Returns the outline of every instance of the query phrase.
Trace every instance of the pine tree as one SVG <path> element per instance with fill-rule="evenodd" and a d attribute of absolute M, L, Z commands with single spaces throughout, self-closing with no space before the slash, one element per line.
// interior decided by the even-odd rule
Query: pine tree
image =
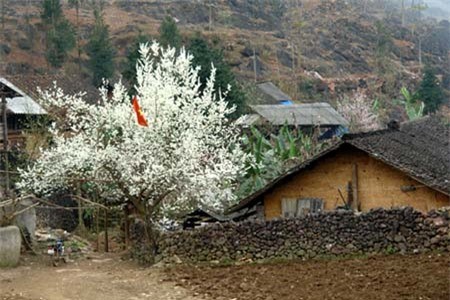
<path fill-rule="evenodd" d="M 81 6 L 85 0 L 69 0 L 69 3 L 70 5 L 75 7 L 76 13 L 76 28 L 77 26 L 76 35 L 77 52 L 78 56 L 78 65 L 81 70 L 81 47 L 80 42 L 81 44 L 80 31 L 79 12 Z"/>
<path fill-rule="evenodd" d="M 93 84 L 96 86 L 100 86 L 103 79 L 110 79 L 114 72 L 114 54 L 115 52 L 111 44 L 108 27 L 104 22 L 102 14 L 98 10 L 94 10 L 95 22 L 93 31 L 86 46 L 86 52 L 89 56 L 88 66 L 93 75 Z"/>
<path fill-rule="evenodd" d="M 172 17 L 168 16 L 167 15 L 161 24 L 159 30 L 159 43 L 165 48 L 169 46 L 179 49 L 180 48 L 182 43 L 182 39 L 179 31 L 175 21 Z"/>
<path fill-rule="evenodd" d="M 42 9 L 41 18 L 45 27 L 46 33 L 46 57 L 48 62 L 54 67 L 61 67 L 67 58 L 69 51 L 75 47 L 75 34 L 71 25 L 65 17 L 62 10 L 60 0 L 44 0 L 42 4 Z"/>
<path fill-rule="evenodd" d="M 63 14 L 61 5 L 60 0 L 44 0 L 42 3 L 42 7 L 41 18 L 43 21 L 45 25 L 51 25 L 55 26 L 56 25 L 58 20 L 60 20 L 63 16 Z"/>
<path fill-rule="evenodd" d="M 216 78 L 215 87 L 217 92 L 225 92 L 229 86 L 232 87 L 226 98 L 229 104 L 236 106 L 236 110 L 231 117 L 236 118 L 245 112 L 245 94 L 236 79 L 229 65 L 225 61 L 222 52 L 216 49 L 210 47 L 205 39 L 198 35 L 195 35 L 190 41 L 188 51 L 194 56 L 193 63 L 196 66 L 200 66 L 199 76 L 203 87 L 206 85 L 206 81 L 210 75 L 213 64 L 216 69 Z"/>
<path fill-rule="evenodd" d="M 122 74 L 125 79 L 129 83 L 130 87 L 130 91 L 133 95 L 135 92 L 134 86 L 136 85 L 136 65 L 141 56 L 139 52 L 140 44 L 150 42 L 150 38 L 140 33 L 135 39 L 132 46 L 128 49 L 126 58 L 127 58 Z"/>
<path fill-rule="evenodd" d="M 441 86 L 438 78 L 436 77 L 434 69 L 427 65 L 425 68 L 423 77 L 419 88 L 417 92 L 417 98 L 425 103 L 425 107 L 424 112 L 427 114 L 432 113 L 438 110 L 441 105 L 445 102 L 445 97 Z"/>

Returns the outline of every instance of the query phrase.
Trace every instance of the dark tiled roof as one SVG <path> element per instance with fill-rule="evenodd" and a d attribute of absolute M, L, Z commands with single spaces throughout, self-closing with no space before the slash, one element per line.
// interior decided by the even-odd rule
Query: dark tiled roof
<path fill-rule="evenodd" d="M 30 96 L 35 99 L 39 98 L 37 87 L 39 87 L 43 90 L 52 88 L 55 81 L 57 86 L 63 89 L 66 94 L 75 94 L 81 92 L 86 92 L 85 101 L 92 103 L 96 103 L 99 97 L 99 93 L 98 89 L 94 87 L 87 76 L 77 75 L 67 75 L 60 73 L 56 74 L 45 74 L 41 75 L 33 74 L 26 74 L 18 76 L 9 75 L 3 76 L 8 80 L 12 82 Z"/>
<path fill-rule="evenodd" d="M 449 122 L 443 118 L 433 117 L 427 117 L 422 119 L 404 124 L 400 130 L 391 130 L 378 134 L 370 134 L 366 136 L 350 136 L 346 138 L 346 142 L 376 158 L 400 170 L 424 184 L 441 191 L 450 194 L 450 186 L 449 127 Z"/>
<path fill-rule="evenodd" d="M 240 201 L 237 205 L 230 208 L 228 212 L 234 212 L 252 205 L 258 201 L 262 195 L 268 192 L 280 182 L 304 170 L 311 164 L 317 161 L 322 157 L 340 148 L 344 145 L 350 145 L 367 153 L 371 156 L 405 173 L 425 185 L 449 195 L 450 191 L 450 151 L 449 147 L 450 125 L 448 118 L 433 116 L 402 124 L 401 130 L 383 130 L 366 133 L 345 135 L 341 141 L 306 161 L 296 166 L 266 185 L 265 187 Z"/>

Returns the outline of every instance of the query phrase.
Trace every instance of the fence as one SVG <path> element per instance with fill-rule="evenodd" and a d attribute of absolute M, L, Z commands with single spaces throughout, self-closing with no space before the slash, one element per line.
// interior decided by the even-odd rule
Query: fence
<path fill-rule="evenodd" d="M 165 234 L 159 244 L 159 259 L 170 262 L 173 258 L 187 262 L 257 260 L 281 258 L 309 258 L 325 255 L 334 255 L 397 252 L 407 253 L 424 252 L 433 250 L 450 251 L 449 221 L 450 217 L 449 210 L 441 211 L 431 211 L 427 215 L 409 208 L 389 209 L 376 209 L 366 213 L 355 213 L 351 211 L 334 211 L 317 214 L 310 214 L 299 218 L 283 219 L 271 221 L 257 221 L 237 223 L 223 223 L 196 229 L 191 231 L 182 231 Z"/>

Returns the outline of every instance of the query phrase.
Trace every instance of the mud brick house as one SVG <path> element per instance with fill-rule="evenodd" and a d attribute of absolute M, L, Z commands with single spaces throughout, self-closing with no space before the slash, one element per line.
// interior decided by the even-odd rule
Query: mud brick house
<path fill-rule="evenodd" d="M 364 211 L 380 207 L 386 208 L 408 206 L 424 212 L 441 207 L 450 206 L 450 191 L 449 120 L 441 117 L 430 117 L 403 124 L 401 127 L 360 134 L 347 135 L 337 144 L 295 167 L 271 182 L 262 189 L 249 196 L 233 207 L 227 212 L 236 216 L 250 216 L 267 219 L 298 216 L 310 212 L 335 209 L 341 207 Z"/>

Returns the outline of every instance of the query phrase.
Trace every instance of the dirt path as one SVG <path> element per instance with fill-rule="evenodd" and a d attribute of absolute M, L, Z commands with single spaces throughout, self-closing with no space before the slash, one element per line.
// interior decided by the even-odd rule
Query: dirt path
<path fill-rule="evenodd" d="M 117 255 L 103 255 L 90 260 L 84 259 L 58 267 L 51 267 L 42 262 L 24 262 L 22 266 L 15 269 L 0 270 L 0 300 L 100 300 L 104 299 L 111 300 L 139 300 L 143 299 L 162 300 L 182 299 L 191 300 L 202 300 L 198 298 L 189 296 L 186 290 L 178 286 L 162 280 L 161 270 L 154 268 L 141 268 L 133 263 L 121 261 Z"/>

